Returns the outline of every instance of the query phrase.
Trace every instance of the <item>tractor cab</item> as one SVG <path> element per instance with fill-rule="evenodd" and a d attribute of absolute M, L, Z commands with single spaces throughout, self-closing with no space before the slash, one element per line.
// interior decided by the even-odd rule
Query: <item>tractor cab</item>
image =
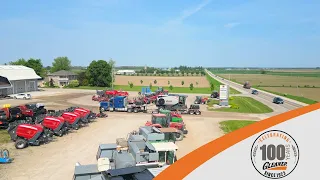
<path fill-rule="evenodd" d="M 182 117 L 181 115 L 176 113 L 169 110 L 160 109 L 159 112 L 159 113 L 164 114 L 168 117 L 166 118 L 169 118 L 170 122 L 182 122 L 183 120 L 182 121 Z"/>
<path fill-rule="evenodd" d="M 161 163 L 169 165 L 173 164 L 176 160 L 177 162 L 176 154 L 178 147 L 175 143 L 171 142 L 152 142 L 151 144 L 153 147 L 152 151 L 153 150 L 157 152 L 158 152 L 159 156 L 159 162 Z"/>
<path fill-rule="evenodd" d="M 170 121 L 169 117 L 168 119 L 167 116 L 164 114 L 152 114 L 152 121 L 151 119 L 152 124 L 158 124 L 162 126 L 163 127 L 169 127 Z"/>

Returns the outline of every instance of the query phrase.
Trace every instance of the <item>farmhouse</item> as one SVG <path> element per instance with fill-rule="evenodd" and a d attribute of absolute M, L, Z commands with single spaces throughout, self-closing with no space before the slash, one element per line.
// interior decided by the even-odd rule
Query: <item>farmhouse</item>
<path fill-rule="evenodd" d="M 115 73 L 118 75 L 130 75 L 135 74 L 135 71 L 133 70 L 119 70 Z"/>
<path fill-rule="evenodd" d="M 33 69 L 25 66 L 17 65 L 0 65 L 0 94 L 7 95 L 20 93 L 33 91 L 37 91 L 37 81 L 42 78 L 41 77 L 37 75 Z"/>
<path fill-rule="evenodd" d="M 79 76 L 73 72 L 69 71 L 62 70 L 52 73 L 48 74 L 48 81 L 50 81 L 52 79 L 55 85 L 58 86 L 64 86 L 68 85 L 70 81 L 75 80 L 77 80 L 77 76 Z"/>

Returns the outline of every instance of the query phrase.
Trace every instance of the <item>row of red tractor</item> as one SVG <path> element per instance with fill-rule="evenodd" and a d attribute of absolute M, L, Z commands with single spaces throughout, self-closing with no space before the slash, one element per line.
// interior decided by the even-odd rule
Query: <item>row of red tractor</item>
<path fill-rule="evenodd" d="M 17 149 L 21 149 L 25 148 L 29 145 L 37 145 L 49 143 L 53 138 L 53 136 L 62 136 L 74 130 L 77 130 L 82 127 L 93 121 L 98 117 L 106 117 L 106 114 L 96 114 L 88 109 L 79 107 L 71 107 L 64 110 L 46 110 L 43 104 L 36 103 L 38 104 L 30 104 L 22 105 L 14 107 L 10 107 L 6 106 L 0 110 L 1 117 L 0 120 L 2 127 L 6 127 L 11 138 L 11 140 L 15 142 L 15 146 Z"/>

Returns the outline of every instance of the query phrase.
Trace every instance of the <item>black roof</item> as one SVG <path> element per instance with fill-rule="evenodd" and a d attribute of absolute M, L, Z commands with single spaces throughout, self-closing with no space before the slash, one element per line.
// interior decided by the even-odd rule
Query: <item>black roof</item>
<path fill-rule="evenodd" d="M 47 74 L 50 76 L 66 76 L 73 75 L 77 75 L 77 74 L 71 71 L 61 70 L 53 73 Z"/>

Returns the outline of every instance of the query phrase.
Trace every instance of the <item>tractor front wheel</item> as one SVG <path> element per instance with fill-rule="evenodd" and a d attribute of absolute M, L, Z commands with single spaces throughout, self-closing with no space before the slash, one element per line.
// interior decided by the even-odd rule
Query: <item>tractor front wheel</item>
<path fill-rule="evenodd" d="M 194 114 L 194 111 L 189 111 L 189 114 L 192 115 Z"/>
<path fill-rule="evenodd" d="M 184 136 L 183 132 L 180 130 L 179 129 L 177 133 L 175 133 L 175 135 L 176 141 L 180 141 L 183 140 Z"/>
<path fill-rule="evenodd" d="M 200 111 L 195 111 L 197 112 L 194 114 L 199 115 L 202 113 Z"/>
<path fill-rule="evenodd" d="M 16 149 L 23 149 L 27 147 L 28 143 L 25 139 L 18 138 L 20 139 L 16 140 L 15 145 Z"/>
<path fill-rule="evenodd" d="M 138 108 L 134 108 L 133 112 L 134 110 L 134 113 L 138 113 Z"/>
<path fill-rule="evenodd" d="M 128 109 L 127 110 L 128 113 L 132 113 L 132 109 L 130 108 Z"/>

